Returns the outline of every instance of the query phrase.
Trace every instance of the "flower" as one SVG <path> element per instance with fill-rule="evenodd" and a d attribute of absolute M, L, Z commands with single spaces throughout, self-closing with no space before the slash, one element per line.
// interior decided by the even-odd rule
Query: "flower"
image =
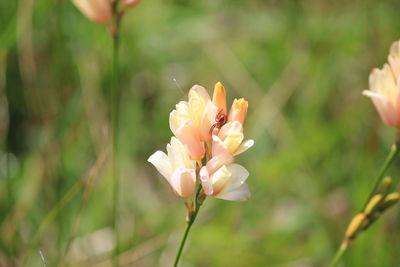
<path fill-rule="evenodd" d="M 126 6 L 127 7 L 132 7 L 138 4 L 141 0 L 121 0 L 122 4 Z"/>
<path fill-rule="evenodd" d="M 221 129 L 218 134 L 213 136 L 212 151 L 212 156 L 214 157 L 223 154 L 228 154 L 234 156 L 241 154 L 254 145 L 254 140 L 249 139 L 243 142 L 244 137 L 242 124 L 237 120 L 226 123 Z"/>
<path fill-rule="evenodd" d="M 156 168 L 166 179 L 172 187 L 176 193 L 178 195 L 182 197 L 190 197 L 194 193 L 196 184 L 196 173 L 195 169 L 196 165 L 196 162 L 190 159 L 183 144 L 176 138 L 172 137 L 170 142 L 167 146 L 167 151 L 168 155 L 161 151 L 157 151 L 149 157 L 148 162 L 152 163 Z"/>
<path fill-rule="evenodd" d="M 211 141 L 212 137 L 210 133 L 211 128 L 215 122 L 215 118 L 217 114 L 218 110 L 217 106 L 212 102 L 206 90 L 202 86 L 196 85 L 190 89 L 188 102 L 184 101 L 179 102 L 176 106 L 176 109 L 171 112 L 169 120 L 171 130 L 174 134 L 186 147 L 192 160 L 199 160 L 203 157 L 205 152 L 204 143 L 205 142 Z"/>
<path fill-rule="evenodd" d="M 227 165 L 223 165 L 214 172 L 210 172 L 207 166 L 201 168 L 200 173 L 200 178 L 205 195 L 211 195 L 217 198 L 227 200 L 242 201 L 250 199 L 250 192 L 246 183 L 245 182 L 249 175 L 249 173 L 243 166 L 236 164 L 231 164 Z"/>
<path fill-rule="evenodd" d="M 400 128 L 400 40 L 392 44 L 388 58 L 389 64 L 384 64 L 383 69 L 373 69 L 369 77 L 370 90 L 363 91 L 363 94 L 370 97 L 384 123 L 391 127 Z"/>
<path fill-rule="evenodd" d="M 168 155 L 158 150 L 148 159 L 168 181 L 178 195 L 185 197 L 192 195 L 195 189 L 196 181 L 196 170 L 198 174 L 200 184 L 201 183 L 196 200 L 203 199 L 199 196 L 210 195 L 220 199 L 241 201 L 246 200 L 250 197 L 250 192 L 245 182 L 249 175 L 248 171 L 242 166 L 234 163 L 234 157 L 242 153 L 254 145 L 254 140 L 244 140 L 243 125 L 248 110 L 248 102 L 242 98 L 235 99 L 229 112 L 227 111 L 226 96 L 226 91 L 223 85 L 219 82 L 215 84 L 212 100 L 203 86 L 195 85 L 189 90 L 188 101 L 180 101 L 169 115 L 169 123 L 171 130 L 176 137 L 172 137 L 171 144 L 167 146 Z M 205 156 L 206 164 L 202 166 Z M 199 167 L 196 169 L 196 161 Z"/>
<path fill-rule="evenodd" d="M 92 21 L 96 23 L 109 23 L 112 15 L 111 5 L 111 1 L 109 0 L 73 0 L 74 5 L 87 17 Z"/>
<path fill-rule="evenodd" d="M 106 24 L 111 22 L 112 12 L 112 8 L 113 0 L 72 0 L 75 6 L 87 17 L 92 21 L 96 23 Z M 118 8 L 118 15 L 122 15 L 124 10 L 128 8 L 132 7 L 138 4 L 141 0 L 118 0 L 122 7 Z"/>

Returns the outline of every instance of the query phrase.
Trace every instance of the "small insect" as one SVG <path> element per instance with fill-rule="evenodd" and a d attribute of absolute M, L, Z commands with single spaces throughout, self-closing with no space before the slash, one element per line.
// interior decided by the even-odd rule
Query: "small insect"
<path fill-rule="evenodd" d="M 214 129 L 221 129 L 221 128 L 227 121 L 227 116 L 224 114 L 222 108 L 218 113 L 215 118 L 216 123 L 212 125 L 212 127 L 210 129 L 209 134 L 212 135 Z"/>

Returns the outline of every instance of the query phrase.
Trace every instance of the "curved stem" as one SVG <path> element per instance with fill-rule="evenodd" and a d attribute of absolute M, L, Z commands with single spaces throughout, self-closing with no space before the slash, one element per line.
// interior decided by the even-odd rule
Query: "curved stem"
<path fill-rule="evenodd" d="M 361 211 L 363 211 L 367 205 L 369 201 L 374 194 L 378 188 L 383 178 L 386 171 L 393 161 L 400 150 L 399 151 L 399 146 L 400 144 L 398 140 L 397 142 L 392 145 L 391 149 L 384 162 L 381 168 L 375 181 L 375 182 L 374 186 L 364 204 Z"/>
<path fill-rule="evenodd" d="M 201 192 L 202 186 L 198 184 L 198 188 L 196 192 L 195 201 L 195 208 L 194 210 L 189 216 L 186 228 L 181 240 L 180 244 L 174 263 L 173 267 L 177 267 L 185 244 L 189 233 L 192 226 L 196 218 L 200 208 L 204 200 L 200 201 L 199 202 L 199 197 Z"/>
<path fill-rule="evenodd" d="M 334 258 L 330 264 L 329 267 L 336 267 L 337 265 L 340 261 L 340 260 L 344 254 L 348 246 L 344 243 L 342 243 L 342 244 L 337 251 Z"/>

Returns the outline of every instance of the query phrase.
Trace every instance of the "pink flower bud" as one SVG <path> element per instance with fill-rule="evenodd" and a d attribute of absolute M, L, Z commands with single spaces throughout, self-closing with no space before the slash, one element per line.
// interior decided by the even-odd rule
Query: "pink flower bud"
<path fill-rule="evenodd" d="M 228 120 L 229 122 L 234 121 L 238 121 L 243 125 L 247 112 L 248 106 L 248 102 L 243 98 L 239 98 L 241 99 L 235 99 L 232 105 L 229 115 Z"/>

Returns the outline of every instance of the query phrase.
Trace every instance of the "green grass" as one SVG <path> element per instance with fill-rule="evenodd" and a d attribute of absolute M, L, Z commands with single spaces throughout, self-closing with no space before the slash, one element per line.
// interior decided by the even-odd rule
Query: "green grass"
<path fill-rule="evenodd" d="M 184 201 L 175 196 L 166 182 L 146 160 L 156 150 L 163 150 L 171 135 L 168 122 L 169 113 L 193 84 L 201 84 L 211 91 L 215 82 L 220 81 L 227 87 L 229 102 L 235 97 L 244 97 L 249 100 L 249 112 L 245 127 L 245 135 L 256 140 L 255 146 L 236 160 L 250 171 L 249 184 L 253 197 L 246 203 L 229 202 L 210 198 L 206 200 L 192 229 L 182 259 L 181 266 L 326 266 L 331 259 L 353 214 L 361 208 L 394 138 L 395 132 L 382 124 L 369 99 L 360 94 L 367 87 L 370 69 L 384 65 L 391 42 L 400 39 L 399 4 L 395 1 L 264 1 L 260 0 L 178 1 L 144 1 L 126 14 L 122 23 L 120 59 L 120 88 L 121 94 L 120 145 L 121 186 L 119 227 L 123 265 L 140 266 L 170 266 L 185 226 Z M 11 266 L 25 260 L 28 266 L 42 266 L 39 249 L 50 266 L 54 266 L 63 255 L 79 210 L 83 189 L 79 189 L 53 216 L 34 243 L 34 237 L 43 221 L 70 189 L 83 179 L 102 153 L 106 153 L 110 140 L 107 94 L 111 83 L 111 41 L 105 27 L 91 23 L 68 1 L 41 0 L 31 5 L 4 0 L 0 5 L 0 265 Z M 112 220 L 112 181 L 109 157 L 95 171 L 93 189 L 80 217 L 80 223 L 68 259 L 71 264 L 89 266 L 108 258 L 96 244 L 110 245 L 113 238 L 109 231 Z M 397 206 L 360 237 L 345 255 L 343 266 L 396 266 L 398 262 L 400 213 Z M 388 173 L 398 180 L 400 169 L 395 163 Z M 7 173 L 6 152 L 12 155 Z"/>

